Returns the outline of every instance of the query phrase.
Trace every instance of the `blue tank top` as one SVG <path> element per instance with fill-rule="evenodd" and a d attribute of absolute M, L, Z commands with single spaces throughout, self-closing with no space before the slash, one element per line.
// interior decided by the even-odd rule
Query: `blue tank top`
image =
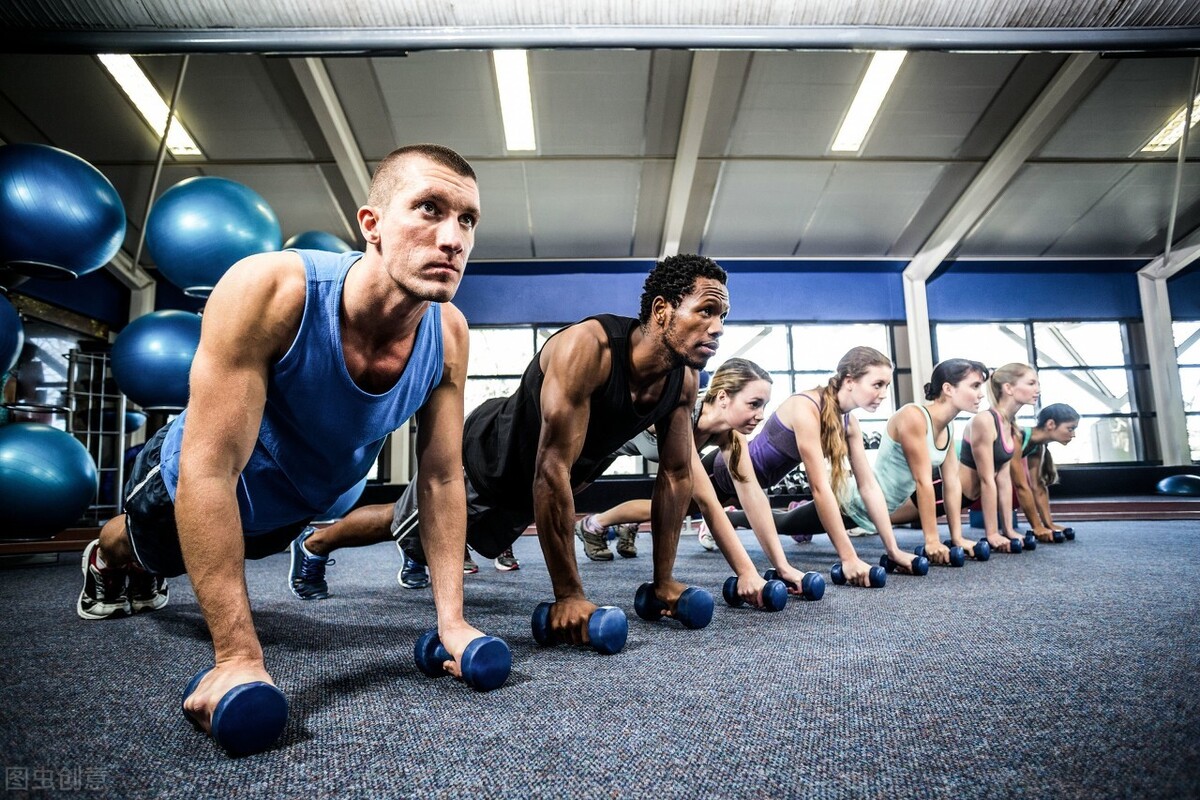
<path fill-rule="evenodd" d="M 892 439 L 885 431 L 874 462 L 873 473 L 884 496 L 888 513 L 892 513 L 904 503 L 916 490 L 916 481 L 901 444 Z M 872 533 L 878 533 L 869 517 L 866 507 L 856 483 L 849 483 L 845 488 L 845 495 L 840 501 L 842 511 L 860 527 Z M 946 447 L 939 449 L 936 445 L 933 433 L 933 422 L 927 409 L 919 404 L 914 404 L 926 416 L 926 444 L 933 470 L 942 466 L 953 440 L 953 422 L 948 425 Z"/>
<path fill-rule="evenodd" d="M 411 417 L 423 405 L 443 376 L 444 362 L 440 304 L 432 303 L 419 323 L 410 359 L 395 386 L 381 394 L 368 393 L 353 382 L 345 364 L 340 323 L 340 308 L 346 272 L 363 256 L 358 251 L 343 254 L 298 250 L 306 268 L 307 286 L 305 306 L 299 330 L 288 351 L 270 370 L 265 406 L 257 442 L 239 480 L 237 495 L 244 534 L 252 536 L 309 519 L 326 511 L 340 496 L 368 473 L 388 435 Z M 187 415 L 186 409 L 171 425 L 162 448 L 162 476 L 173 501 L 178 481 L 179 453 Z"/>

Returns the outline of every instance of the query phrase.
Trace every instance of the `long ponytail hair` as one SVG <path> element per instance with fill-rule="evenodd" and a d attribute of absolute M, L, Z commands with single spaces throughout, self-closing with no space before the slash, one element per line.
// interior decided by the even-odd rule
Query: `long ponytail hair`
<path fill-rule="evenodd" d="M 821 396 L 820 411 L 820 438 L 823 455 L 829 460 L 831 483 L 836 496 L 840 496 L 846 483 L 847 474 L 846 461 L 848 450 L 840 407 L 837 399 L 837 395 L 845 380 L 862 378 L 872 367 L 879 366 L 893 367 L 889 357 L 871 347 L 857 346 L 847 352 L 838 363 L 836 374 L 823 386 L 814 387 L 814 391 L 819 391 Z"/>
<path fill-rule="evenodd" d="M 1034 371 L 1032 367 L 1024 363 L 1014 362 L 1000 367 L 993 371 L 987 382 L 989 398 L 992 407 L 996 407 L 1002 395 L 1003 385 L 1016 383 L 1023 376 Z"/>
<path fill-rule="evenodd" d="M 714 404 L 721 389 L 730 397 L 736 396 L 750 383 L 757 380 L 763 380 L 770 384 L 772 380 L 770 374 L 757 364 L 749 360 L 735 357 L 727 360 L 718 368 L 708 385 L 703 401 L 707 405 Z M 733 477 L 740 482 L 744 480 L 740 470 L 743 453 L 739 437 L 732 437 L 732 446 L 728 466 Z"/>

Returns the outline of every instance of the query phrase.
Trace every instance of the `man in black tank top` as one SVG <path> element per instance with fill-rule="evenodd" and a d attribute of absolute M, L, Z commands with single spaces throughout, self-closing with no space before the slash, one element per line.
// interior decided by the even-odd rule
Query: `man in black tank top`
<path fill-rule="evenodd" d="M 535 521 L 557 601 L 551 608 L 548 627 L 555 638 L 575 643 L 586 642 L 588 619 L 597 607 L 585 598 L 574 554 L 575 495 L 605 470 L 622 444 L 652 424 L 659 431 L 660 463 L 653 496 L 654 594 L 672 610 L 686 587 L 671 577 L 679 530 L 691 493 L 690 465 L 693 449 L 690 412 L 697 396 L 698 372 L 715 352 L 729 306 L 725 270 L 707 258 L 685 254 L 663 259 L 646 279 L 638 319 L 606 315 L 588 318 L 556 333 L 529 364 L 514 395 L 487 401 L 466 419 L 463 444 L 468 497 L 467 541 L 471 548 L 491 559 L 507 549 Z M 407 558 L 423 563 L 416 496 L 411 485 L 395 506 L 391 532 Z M 368 544 L 360 530 L 344 537 L 346 544 Z"/>

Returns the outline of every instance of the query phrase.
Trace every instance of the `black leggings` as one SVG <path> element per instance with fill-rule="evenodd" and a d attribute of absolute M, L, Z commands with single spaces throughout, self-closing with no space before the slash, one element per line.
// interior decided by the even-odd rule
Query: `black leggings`
<path fill-rule="evenodd" d="M 809 501 L 789 511 L 777 511 L 773 512 L 777 532 L 781 535 L 813 535 L 827 533 L 819 517 L 815 502 Z M 734 526 L 740 528 L 752 528 L 744 511 L 727 511 L 727 516 Z M 854 527 L 856 523 L 843 514 L 842 521 L 846 528 Z"/>

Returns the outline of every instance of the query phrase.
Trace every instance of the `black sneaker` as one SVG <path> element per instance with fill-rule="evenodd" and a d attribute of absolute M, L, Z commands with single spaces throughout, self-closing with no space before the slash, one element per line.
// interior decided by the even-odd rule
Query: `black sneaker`
<path fill-rule="evenodd" d="M 310 553 L 303 548 L 304 541 L 316 531 L 313 527 L 307 527 L 290 545 L 290 563 L 289 586 L 293 594 L 303 600 L 314 600 L 327 599 L 329 595 L 325 574 L 325 568 L 337 562 L 325 556 L 318 556 Z"/>
<path fill-rule="evenodd" d="M 127 594 L 132 614 L 157 610 L 163 607 L 168 603 L 169 595 L 169 588 L 164 578 L 153 574 L 136 566 L 128 572 L 127 589 Z"/>
<path fill-rule="evenodd" d="M 127 575 L 126 571 L 110 568 L 101 569 L 95 565 L 95 556 L 99 543 L 98 539 L 88 544 L 83 553 L 81 568 L 84 578 L 84 584 L 77 603 L 78 616 L 87 620 L 98 620 L 124 616 L 131 612 L 126 589 Z"/>
<path fill-rule="evenodd" d="M 398 574 L 397 579 L 401 586 L 412 589 L 421 589 L 429 586 L 430 582 L 426 567 L 405 555 L 402 568 Z"/>

